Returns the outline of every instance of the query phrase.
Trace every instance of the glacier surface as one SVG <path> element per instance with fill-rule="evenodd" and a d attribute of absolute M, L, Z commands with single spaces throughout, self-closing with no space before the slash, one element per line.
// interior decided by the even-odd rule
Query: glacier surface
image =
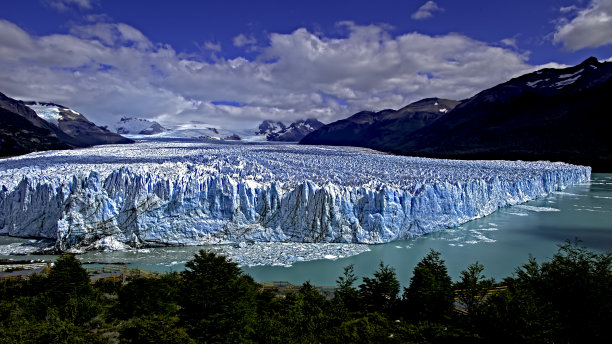
<path fill-rule="evenodd" d="M 0 161 L 0 232 L 13 236 L 55 239 L 55 249 L 68 250 L 180 245 L 219 244 L 241 242 L 288 242 L 381 243 L 407 238 L 450 227 L 487 215 L 501 207 L 522 203 L 572 185 L 590 181 L 590 167 L 548 162 L 442 160 L 388 155 L 362 148 L 242 143 L 213 143 L 182 141 L 158 142 L 146 141 L 130 145 L 109 145 L 77 150 L 34 153 Z"/>

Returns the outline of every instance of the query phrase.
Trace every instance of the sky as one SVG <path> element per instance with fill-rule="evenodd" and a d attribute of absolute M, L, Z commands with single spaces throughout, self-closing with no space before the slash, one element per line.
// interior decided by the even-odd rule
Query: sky
<path fill-rule="evenodd" d="M 603 61 L 612 58 L 612 0 L 537 0 L 504 2 L 486 0 L 386 1 L 302 1 L 280 0 L 261 1 L 115 0 L 2 0 L 0 16 L 0 92 L 17 99 L 55 102 L 77 110 L 97 124 L 109 125 L 125 116 L 152 119 L 168 127 L 188 123 L 226 128 L 252 128 L 265 119 L 289 122 L 314 117 L 326 123 L 347 117 L 361 110 L 397 109 L 422 98 L 435 97 L 461 100 L 516 76 L 542 68 L 559 68 L 577 64 L 592 55 Z"/>

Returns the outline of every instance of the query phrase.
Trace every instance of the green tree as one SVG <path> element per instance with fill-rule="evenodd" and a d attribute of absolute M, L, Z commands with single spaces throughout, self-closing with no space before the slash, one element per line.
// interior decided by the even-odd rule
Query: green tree
<path fill-rule="evenodd" d="M 580 241 L 576 240 L 572 243 L 568 241 L 560 247 L 558 251 L 549 262 L 542 263 L 540 270 L 540 280 L 532 287 L 536 294 L 542 301 L 552 304 L 555 311 L 559 316 L 561 327 L 558 339 L 568 339 L 573 342 L 612 342 L 612 336 L 609 331 L 602 331 L 602 329 L 609 327 L 612 322 L 612 253 L 602 254 L 595 253 L 580 245 Z"/>
<path fill-rule="evenodd" d="M 149 278 L 139 278 L 131 281 L 120 289 L 118 295 L 119 302 L 116 308 L 120 316 L 125 319 L 136 316 L 137 317 L 145 315 L 175 315 L 177 307 L 176 302 L 177 297 L 178 279 L 175 274 L 168 274 L 159 279 Z"/>
<path fill-rule="evenodd" d="M 71 298 L 80 297 L 89 297 L 93 296 L 94 292 L 90 282 L 90 278 L 86 270 L 82 266 L 80 261 L 70 254 L 62 254 L 56 261 L 48 276 L 47 283 L 47 293 L 54 305 L 59 306 L 66 304 Z"/>
<path fill-rule="evenodd" d="M 400 289 L 400 285 L 393 268 L 381 262 L 379 264 L 379 268 L 374 274 L 373 278 L 364 277 L 363 282 L 359 287 L 361 299 L 362 299 L 367 310 L 371 312 L 380 312 L 390 314 L 394 311 L 397 302 Z"/>
<path fill-rule="evenodd" d="M 337 301 L 349 311 L 357 311 L 359 307 L 359 294 L 358 290 L 353 286 L 357 279 L 358 279 L 354 273 L 354 266 L 355 265 L 351 264 L 343 268 L 344 270 L 343 275 L 336 280 L 337 288 L 335 292 L 335 300 Z"/>
<path fill-rule="evenodd" d="M 178 326 L 178 318 L 159 315 L 151 315 L 132 319 L 120 328 L 120 339 L 121 343 L 148 344 L 187 344 L 196 343 L 189 336 L 184 329 Z"/>
<path fill-rule="evenodd" d="M 394 330 L 394 324 L 388 320 L 388 318 L 379 313 L 369 313 L 362 317 L 350 319 L 341 324 L 336 331 L 335 336 L 328 342 L 337 343 L 397 343 L 401 342 L 397 337 Z"/>
<path fill-rule="evenodd" d="M 531 343 L 561 342 L 566 343 L 612 343 L 612 336 L 609 331 L 601 330 L 608 327 L 612 320 L 612 255 L 594 253 L 580 246 L 578 241 L 562 245 L 550 261 L 540 264 L 532 257 L 521 267 L 517 268 L 513 277 L 507 278 L 502 282 L 508 286 L 508 290 L 493 296 L 484 304 L 478 324 L 478 329 L 488 341 L 509 341 Z"/>
<path fill-rule="evenodd" d="M 482 273 L 484 270 L 484 266 L 478 262 L 470 265 L 466 270 L 461 271 L 461 280 L 455 284 L 454 287 L 458 296 L 457 300 L 461 308 L 465 310 L 468 314 L 472 314 L 476 309 L 480 305 L 484 302 L 486 296 L 489 289 L 492 288 L 495 283 L 493 279 L 487 279 Z"/>
<path fill-rule="evenodd" d="M 179 315 L 181 322 L 187 329 L 190 336 L 199 342 L 222 342 L 229 343 L 246 341 L 252 334 L 256 313 L 256 296 L 258 288 L 250 276 L 244 274 L 237 264 L 228 260 L 227 258 L 208 251 L 201 250 L 192 260 L 186 263 L 186 269 L 181 273 L 182 281 L 180 288 L 179 304 L 180 308 Z"/>
<path fill-rule="evenodd" d="M 431 249 L 430 252 L 416 265 L 408 288 L 405 288 L 403 297 L 405 304 L 404 315 L 418 320 L 425 320 L 441 322 L 449 318 L 454 308 L 454 294 L 452 288 L 452 282 L 447 272 L 444 260 L 440 259 L 440 253 Z"/>
<path fill-rule="evenodd" d="M 62 254 L 56 261 L 47 278 L 48 287 L 45 293 L 48 308 L 47 313 L 57 310 L 59 319 L 63 322 L 68 322 L 77 325 L 81 325 L 93 318 L 100 312 L 100 305 L 98 302 L 87 271 L 83 268 L 80 261 L 73 255 L 67 254 Z"/>
<path fill-rule="evenodd" d="M 541 302 L 532 290 L 512 288 L 489 297 L 473 316 L 476 322 L 475 331 L 485 338 L 485 342 L 498 343 L 552 343 L 554 335 L 558 329 L 558 325 L 554 311 L 549 304 Z M 559 342 L 568 342 L 563 340 Z"/>

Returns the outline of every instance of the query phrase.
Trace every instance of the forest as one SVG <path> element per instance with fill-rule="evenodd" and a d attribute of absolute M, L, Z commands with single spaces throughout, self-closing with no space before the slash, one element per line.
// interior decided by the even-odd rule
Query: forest
<path fill-rule="evenodd" d="M 74 255 L 61 255 L 48 274 L 36 274 L 25 280 L 0 280 L 0 343 L 608 343 L 612 342 L 612 254 L 594 252 L 575 242 L 568 241 L 547 261 L 539 262 L 532 257 L 509 276 L 499 281 L 485 277 L 483 265 L 476 261 L 464 269 L 457 281 L 452 281 L 440 253 L 432 250 L 415 266 L 409 285 L 402 289 L 393 268 L 381 262 L 373 276 L 357 277 L 351 265 L 345 267 L 332 295 L 325 294 L 306 281 L 296 292 L 280 293 L 261 287 L 235 263 L 220 255 L 202 250 L 187 263 L 185 271 L 163 275 L 159 278 L 139 278 L 126 282 L 101 279 L 92 284 L 87 272 Z"/>

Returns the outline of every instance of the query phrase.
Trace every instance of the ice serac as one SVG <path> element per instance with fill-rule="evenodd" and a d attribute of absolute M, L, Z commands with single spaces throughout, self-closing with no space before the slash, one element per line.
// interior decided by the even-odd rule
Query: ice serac
<path fill-rule="evenodd" d="M 453 226 L 489 214 L 499 208 L 524 202 L 590 179 L 591 168 L 562 163 L 534 162 L 437 160 L 386 155 L 370 150 L 353 148 L 258 144 L 219 144 L 195 142 L 145 142 L 127 146 L 105 146 L 81 150 L 37 153 L 0 161 L 0 230 L 14 236 L 53 238 L 60 250 L 92 248 L 241 242 L 246 241 L 380 243 L 411 237 Z"/>

